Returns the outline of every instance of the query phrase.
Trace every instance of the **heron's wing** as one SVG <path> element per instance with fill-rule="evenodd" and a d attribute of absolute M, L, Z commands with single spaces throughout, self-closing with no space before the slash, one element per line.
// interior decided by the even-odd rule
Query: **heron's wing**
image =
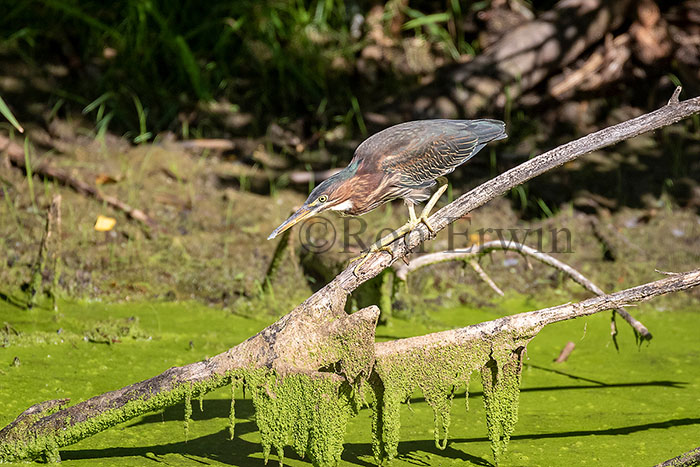
<path fill-rule="evenodd" d="M 479 144 L 479 138 L 476 134 L 467 131 L 457 135 L 444 133 L 433 137 L 430 142 L 419 144 L 412 144 L 395 153 L 385 155 L 382 161 L 382 168 L 387 174 L 398 175 L 402 186 L 419 188 L 432 185 L 435 179 L 450 173 L 473 156 L 484 144 Z"/>
<path fill-rule="evenodd" d="M 505 123 L 495 120 L 483 119 L 479 120 L 431 120 L 406 123 L 396 134 L 395 138 L 387 138 L 380 164 L 384 172 L 397 178 L 400 186 L 412 188 L 421 188 L 433 185 L 436 178 L 449 174 L 472 157 L 489 142 L 505 138 Z"/>

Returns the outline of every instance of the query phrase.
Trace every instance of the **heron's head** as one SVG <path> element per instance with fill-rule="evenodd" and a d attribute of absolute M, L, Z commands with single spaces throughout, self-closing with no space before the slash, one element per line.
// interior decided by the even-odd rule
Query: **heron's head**
<path fill-rule="evenodd" d="M 350 166 L 330 177 L 320 184 L 314 189 L 301 207 L 270 234 L 268 240 L 273 239 L 277 236 L 303 220 L 329 210 L 345 212 L 351 210 L 353 206 L 352 200 L 353 190 L 353 184 L 350 180 L 354 174 L 354 170 Z"/>

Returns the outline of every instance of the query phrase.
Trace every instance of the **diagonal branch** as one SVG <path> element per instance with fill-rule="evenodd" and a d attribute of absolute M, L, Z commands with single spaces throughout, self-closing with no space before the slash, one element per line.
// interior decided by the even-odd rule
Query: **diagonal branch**
<path fill-rule="evenodd" d="M 495 336 L 505 331 L 517 333 L 521 336 L 534 337 L 545 325 L 591 315 L 605 310 L 621 308 L 632 304 L 649 300 L 660 295 L 689 289 L 700 285 L 700 269 L 697 269 L 613 293 L 591 298 L 577 303 L 569 303 L 544 309 L 507 316 L 494 320 L 458 329 L 449 330 L 421 336 L 379 343 L 375 344 L 375 356 L 379 359 L 389 354 L 402 353 L 418 348 L 447 346 L 456 343 L 462 343 L 474 339 L 483 339 Z"/>
<path fill-rule="evenodd" d="M 435 233 L 431 233 L 424 225 L 418 226 L 413 232 L 407 242 L 393 242 L 392 247 L 392 254 L 382 251 L 370 254 L 360 271 L 360 278 L 355 275 L 352 267 L 347 267 L 328 286 L 339 287 L 350 293 L 363 283 L 379 274 L 382 270 L 408 254 L 425 240 L 433 237 L 451 223 L 513 188 L 535 177 L 589 153 L 650 131 L 670 125 L 700 112 L 700 96 L 680 102 L 671 101 L 666 105 L 657 110 L 593 133 L 546 152 L 525 162 L 482 184 L 463 195 L 431 216 L 429 221 Z"/>

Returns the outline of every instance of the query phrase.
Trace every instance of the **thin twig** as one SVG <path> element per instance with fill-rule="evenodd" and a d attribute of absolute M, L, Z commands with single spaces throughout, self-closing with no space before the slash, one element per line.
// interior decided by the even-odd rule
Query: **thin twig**
<path fill-rule="evenodd" d="M 571 341 L 569 341 L 564 347 L 561 351 L 559 355 L 554 361 L 554 363 L 562 363 L 568 359 L 568 358 L 575 348 L 575 343 Z"/>
<path fill-rule="evenodd" d="M 57 305 L 59 281 L 62 267 L 61 248 L 62 225 L 61 214 L 61 204 L 62 198 L 60 194 L 54 194 L 49 212 L 49 220 L 53 225 L 53 238 L 52 245 L 49 251 L 49 259 L 53 277 L 52 283 L 50 289 L 50 293 L 52 298 L 53 310 L 58 312 L 58 303 Z"/>
<path fill-rule="evenodd" d="M 682 86 L 677 86 L 668 102 L 668 105 L 678 104 L 679 102 L 679 96 L 682 90 Z"/>
<path fill-rule="evenodd" d="M 467 262 L 474 270 L 480 278 L 500 296 L 504 296 L 504 293 L 495 283 L 481 267 L 479 263 L 474 259 L 472 259 Z"/>

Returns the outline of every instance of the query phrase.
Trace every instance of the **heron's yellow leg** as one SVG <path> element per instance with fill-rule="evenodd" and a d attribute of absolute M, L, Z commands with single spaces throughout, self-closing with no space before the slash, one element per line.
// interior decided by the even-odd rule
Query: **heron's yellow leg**
<path fill-rule="evenodd" d="M 448 186 L 447 181 L 444 177 L 439 177 L 437 180 L 440 185 L 439 187 L 426 204 L 421 214 L 419 221 L 422 222 L 431 233 L 435 232 L 428 220 L 430 213 L 435 206 L 439 199 L 442 195 L 446 191 Z M 411 211 L 412 206 L 409 206 L 409 211 Z M 413 212 L 413 217 L 415 217 L 415 212 Z"/>
<path fill-rule="evenodd" d="M 447 180 L 441 176 L 438 180 L 440 186 L 436 192 L 432 195 L 422 212 L 420 218 L 415 214 L 415 208 L 413 204 L 408 204 L 409 217 L 409 221 L 405 224 L 372 244 L 367 251 L 357 257 L 352 259 L 350 263 L 360 260 L 354 269 L 354 274 L 358 277 L 358 272 L 361 266 L 365 264 L 369 254 L 379 251 L 388 251 L 393 256 L 393 252 L 388 246 L 396 240 L 405 236 L 415 229 L 419 223 L 423 223 L 430 232 L 434 234 L 434 230 L 428 221 L 428 217 L 431 211 L 447 188 Z"/>

